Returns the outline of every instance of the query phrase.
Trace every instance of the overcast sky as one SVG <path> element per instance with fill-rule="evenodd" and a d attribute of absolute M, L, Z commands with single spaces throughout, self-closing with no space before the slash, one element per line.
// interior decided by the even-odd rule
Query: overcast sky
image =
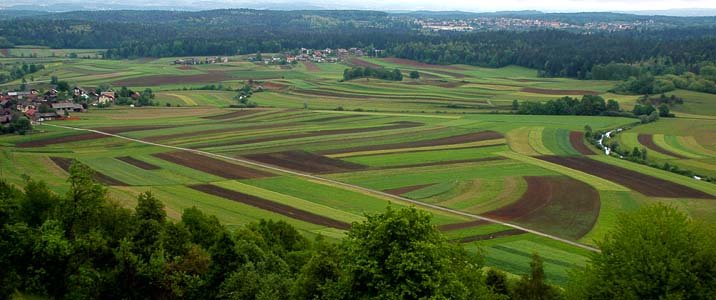
<path fill-rule="evenodd" d="M 319 7 L 329 9 L 405 10 L 431 10 L 435 11 L 456 10 L 479 12 L 486 12 L 510 10 L 539 10 L 549 12 L 602 11 L 629 11 L 658 10 L 694 8 L 703 8 L 716 9 L 716 0 L 446 0 L 442 1 L 436 0 L 155 0 L 151 1 L 141 0 L 0 0 L 0 7 L 4 7 L 16 5 L 51 5 L 61 3 L 69 3 L 95 6 L 100 5 L 117 4 L 144 7 L 151 6 L 171 7 L 175 6 L 194 7 L 205 9 L 246 7 L 259 8 L 263 7 L 285 9 L 298 9 Z"/>
<path fill-rule="evenodd" d="M 390 0 L 386 1 L 372 0 L 356 0 L 330 1 L 318 0 L 327 4 L 339 2 L 365 6 L 383 10 L 388 9 L 397 9 L 416 10 L 420 9 L 431 10 L 453 10 L 476 11 L 523 10 L 531 9 L 549 11 L 615 11 L 638 10 L 660 10 L 680 8 L 716 8 L 716 0 L 491 0 L 487 1 L 473 0 L 449 0 L 445 1 L 425 0 Z"/>

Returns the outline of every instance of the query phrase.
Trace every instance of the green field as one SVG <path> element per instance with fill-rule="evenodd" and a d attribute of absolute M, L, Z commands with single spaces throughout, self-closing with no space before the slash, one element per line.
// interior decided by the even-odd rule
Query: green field
<path fill-rule="evenodd" d="M 606 91 L 615 83 L 538 77 L 537 71 L 513 66 L 497 69 L 469 66 L 417 68 L 381 59 L 364 60 L 391 68 L 421 71 L 422 79 L 399 82 L 365 79 L 339 82 L 346 64 L 317 64 L 320 71 L 308 71 L 302 63 L 287 68 L 249 63 L 241 57 L 232 57 L 229 63 L 180 68 L 170 63 L 175 59 L 129 60 L 71 59 L 49 49 L 18 48 L 7 60 L 25 60 L 45 63 L 47 68 L 35 75 L 31 87 L 47 88 L 51 75 L 86 88 L 108 83 L 116 88 L 124 83 L 134 89 L 153 88 L 158 107 L 114 107 L 73 114 L 80 120 L 48 122 L 26 135 L 0 135 L 0 178 L 21 186 L 25 174 L 47 182 L 55 192 L 67 191 L 66 174 L 50 157 L 73 158 L 122 183 L 109 186 L 110 194 L 127 207 L 135 205 L 135 196 L 149 189 L 165 203 L 169 217 L 177 218 L 183 209 L 196 206 L 232 227 L 265 218 L 286 220 L 308 236 L 324 235 L 332 240 L 341 239 L 346 231 L 292 215 L 199 191 L 192 185 L 207 184 L 345 223 L 362 220 L 365 214 L 383 211 L 387 207 L 417 206 L 432 213 L 435 226 L 457 225 L 473 219 L 460 213 L 486 215 L 537 195 L 528 178 L 573 178 L 596 191 L 598 207 L 591 230 L 578 238 L 564 236 L 551 225 L 534 224 L 531 230 L 555 232 L 555 236 L 592 246 L 612 228 L 618 214 L 657 201 L 675 205 L 696 219 L 712 223 L 716 205 L 713 199 L 648 197 L 618 182 L 540 159 L 541 155 L 581 157 L 570 142 L 569 134 L 590 125 L 595 131 L 631 125 L 636 119 L 609 117 L 563 116 L 526 116 L 492 112 L 509 110 L 512 100 L 541 101 L 561 97 L 564 91 L 594 91 L 606 97 L 617 97 L 628 106 L 637 96 L 613 96 Z M 680 159 L 649 151 L 656 162 L 666 161 L 711 176 L 716 173 L 716 120 L 710 119 L 711 111 L 698 108 L 711 105 L 709 98 L 699 94 L 682 94 L 687 104 L 675 110 L 678 117 L 638 126 L 616 136 L 625 147 L 639 147 L 637 134 L 652 134 L 657 145 L 688 158 Z M 528 271 L 530 254 L 538 251 L 544 258 L 549 280 L 566 284 L 569 270 L 585 264 L 589 251 L 560 241 L 527 233 L 468 242 L 468 249 L 485 252 L 487 264 L 519 275 Z M 716 196 L 714 184 L 597 154 L 591 158 Z M 510 229 L 509 224 L 526 224 L 529 217 L 541 212 L 536 209 L 503 218 L 505 224 L 489 223 L 444 231 L 449 239 L 477 238 Z M 236 90 L 251 79 L 265 88 L 250 98 L 261 106 L 248 113 L 235 112 L 235 90 L 191 90 L 210 84 Z M 54 125 L 88 129 L 116 130 L 119 135 L 148 142 L 144 143 L 113 137 L 81 138 L 87 133 Z M 189 153 L 203 151 L 181 163 L 156 154 L 170 152 Z M 154 167 L 148 169 L 117 159 L 128 156 Z M 37 58 L 16 58 L 16 53 L 37 53 Z M 242 170 L 270 174 L 258 176 L 234 173 Z M 475 138 L 484 132 L 495 132 L 488 138 Z M 132 131 L 121 131 L 124 126 L 140 127 Z M 0 84 L 1 90 L 19 83 Z M 679 117 L 680 108 L 688 117 Z"/>

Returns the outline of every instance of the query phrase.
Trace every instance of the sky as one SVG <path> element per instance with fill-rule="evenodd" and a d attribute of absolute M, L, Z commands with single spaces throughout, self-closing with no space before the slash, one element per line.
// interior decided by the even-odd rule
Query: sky
<path fill-rule="evenodd" d="M 387 1 L 371 0 L 344 0 L 339 2 L 366 6 L 381 10 L 401 9 L 410 10 L 442 10 L 485 11 L 524 10 L 563 11 L 618 11 L 657 10 L 693 8 L 716 8 L 716 0 L 537 0 L 491 0 L 487 1 L 481 0 L 449 0 L 445 1 L 425 0 L 391 0 Z M 320 2 L 332 3 L 327 1 Z"/>
<path fill-rule="evenodd" d="M 548 12 L 618 11 L 640 11 L 647 10 L 652 11 L 674 9 L 686 9 L 699 8 L 716 9 L 716 0 L 448 0 L 444 1 L 428 0 L 265 0 L 155 0 L 151 1 L 141 0 L 12 0 L 8 1 L 0 0 L 0 8 L 15 5 L 51 5 L 59 3 L 89 4 L 94 6 L 99 5 L 114 4 L 129 5 L 142 7 L 153 6 L 170 6 L 198 7 L 205 9 L 246 7 L 259 8 L 266 4 L 265 8 L 299 9 L 303 7 L 314 8 L 337 9 L 399 10 L 430 10 L 437 11 L 456 10 L 476 12 L 487 12 L 511 10 L 538 10 Z"/>

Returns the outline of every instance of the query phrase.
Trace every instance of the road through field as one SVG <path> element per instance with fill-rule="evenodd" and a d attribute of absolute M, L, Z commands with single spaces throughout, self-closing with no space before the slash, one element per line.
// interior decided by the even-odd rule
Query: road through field
<path fill-rule="evenodd" d="M 385 198 L 406 202 L 419 206 L 463 216 L 474 219 L 482 220 L 506 226 L 565 243 L 577 247 L 591 251 L 600 252 L 599 249 L 573 241 L 517 225 L 478 215 L 427 203 L 363 187 L 308 174 L 285 169 L 270 165 L 249 160 L 216 154 L 204 151 L 162 144 L 151 142 L 110 133 L 97 130 L 52 124 L 40 123 L 42 125 L 81 131 L 85 131 L 104 135 L 144 144 L 171 149 L 190 152 L 210 157 L 218 158 L 255 166 L 279 172 L 302 177 L 334 186 L 338 186 L 352 190 L 359 191 L 379 196 Z"/>

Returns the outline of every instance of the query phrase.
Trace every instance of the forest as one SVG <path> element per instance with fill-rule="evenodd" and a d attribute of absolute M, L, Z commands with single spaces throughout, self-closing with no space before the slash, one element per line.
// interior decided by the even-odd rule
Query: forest
<path fill-rule="evenodd" d="M 583 79 L 615 79 L 609 71 L 619 68 L 627 69 L 617 73 L 618 81 L 649 72 L 655 76 L 663 72 L 655 72 L 653 68 L 633 70 L 632 65 L 659 60 L 664 74 L 682 75 L 690 73 L 698 75 L 704 63 L 716 61 L 716 39 L 713 23 L 703 18 L 674 18 L 681 26 L 614 32 L 573 32 L 562 30 L 449 32 L 426 33 L 415 30 L 415 25 L 403 16 L 369 11 L 260 11 L 243 9 L 239 10 L 215 10 L 199 12 L 142 11 L 80 12 L 0 19 L 0 39 L 7 45 L 38 45 L 56 48 L 105 48 L 105 58 L 162 57 L 200 55 L 231 55 L 239 53 L 272 53 L 302 48 L 349 48 L 384 49 L 386 55 L 439 64 L 463 64 L 492 67 L 515 65 L 538 69 L 543 76 L 559 76 Z M 575 18 L 609 19 L 615 16 L 607 15 L 571 16 Z M 695 90 L 704 82 L 696 82 Z"/>

